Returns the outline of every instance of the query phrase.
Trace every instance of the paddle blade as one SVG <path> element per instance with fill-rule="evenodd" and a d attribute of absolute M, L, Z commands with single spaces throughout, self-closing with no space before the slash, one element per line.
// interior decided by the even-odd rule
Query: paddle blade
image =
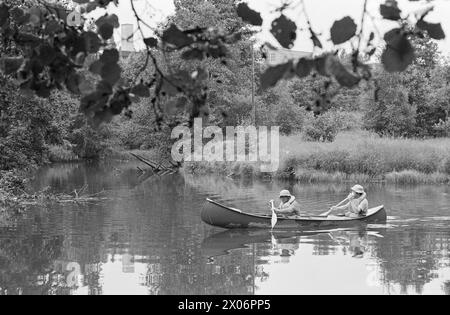
<path fill-rule="evenodd" d="M 278 220 L 277 213 L 276 215 L 275 211 L 272 210 L 272 218 L 271 222 L 272 224 L 272 228 L 273 230 L 276 225 Z"/>

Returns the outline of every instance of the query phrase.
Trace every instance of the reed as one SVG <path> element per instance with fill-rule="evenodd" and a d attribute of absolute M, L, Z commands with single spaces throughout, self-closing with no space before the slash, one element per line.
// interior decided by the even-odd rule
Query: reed
<path fill-rule="evenodd" d="M 328 182 L 359 182 L 382 181 L 407 184 L 434 183 L 450 183 L 450 138 L 424 140 L 418 139 L 402 139 L 386 137 L 380 137 L 372 133 L 361 131 L 341 133 L 333 143 L 306 142 L 302 135 L 286 136 L 280 138 L 280 167 L 278 171 L 270 176 L 283 179 L 288 179 L 311 183 Z M 186 164 L 189 172 L 205 174 L 215 173 L 233 177 L 256 177 L 269 176 L 268 174 L 261 174 L 258 163 L 243 162 L 237 163 L 218 163 L 199 162 Z"/>
<path fill-rule="evenodd" d="M 64 163 L 75 162 L 80 161 L 80 158 L 70 150 L 64 147 L 65 146 L 59 146 L 53 145 L 48 147 L 48 158 L 50 162 L 55 163 Z"/>

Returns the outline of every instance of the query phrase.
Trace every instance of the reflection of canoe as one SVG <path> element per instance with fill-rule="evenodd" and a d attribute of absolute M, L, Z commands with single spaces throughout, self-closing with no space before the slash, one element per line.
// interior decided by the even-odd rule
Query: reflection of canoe
<path fill-rule="evenodd" d="M 270 243 L 273 239 L 279 244 L 288 243 L 294 239 L 299 237 L 312 236 L 324 233 L 328 234 L 328 232 L 322 232 L 318 231 L 312 232 L 286 231 L 277 231 L 273 232 L 261 229 L 255 229 L 251 230 L 248 229 L 244 230 L 230 230 L 215 234 L 205 239 L 202 244 L 202 250 L 205 255 L 209 257 L 215 257 L 224 255 L 235 249 L 241 249 L 248 248 L 250 244 Z M 298 240 L 294 242 L 298 245 Z"/>
<path fill-rule="evenodd" d="M 231 208 L 214 201 L 208 199 L 201 215 L 202 220 L 206 223 L 213 226 L 230 229 L 241 228 L 248 228 L 271 229 L 271 215 L 262 215 L 245 213 L 237 209 Z M 340 217 L 336 216 L 322 217 L 306 217 L 290 218 L 282 217 L 278 218 L 278 222 L 275 228 L 278 229 L 315 229 L 347 227 L 361 224 L 374 223 L 385 223 L 387 219 L 387 215 L 384 206 L 380 206 L 369 210 L 367 216 L 356 218 Z"/>

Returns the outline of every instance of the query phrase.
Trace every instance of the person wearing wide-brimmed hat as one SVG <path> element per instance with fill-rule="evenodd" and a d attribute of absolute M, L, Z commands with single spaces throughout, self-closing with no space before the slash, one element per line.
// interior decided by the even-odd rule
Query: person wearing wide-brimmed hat
<path fill-rule="evenodd" d="M 351 193 L 346 199 L 336 206 L 331 208 L 327 215 L 329 215 L 334 212 L 341 212 L 337 214 L 349 217 L 356 218 L 362 216 L 366 216 L 369 208 L 369 204 L 367 199 L 367 195 L 362 185 L 356 185 L 351 188 Z"/>
<path fill-rule="evenodd" d="M 276 214 L 290 216 L 299 216 L 301 215 L 300 210 L 300 206 L 295 197 L 288 190 L 284 190 L 280 192 L 280 198 L 281 202 L 278 208 L 273 209 Z M 272 204 L 273 206 L 273 202 L 272 200 Z"/>

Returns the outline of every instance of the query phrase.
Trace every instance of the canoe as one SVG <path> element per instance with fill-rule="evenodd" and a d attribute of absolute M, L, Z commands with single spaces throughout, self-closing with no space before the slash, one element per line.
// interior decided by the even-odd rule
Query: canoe
<path fill-rule="evenodd" d="M 253 214 L 244 212 L 238 209 L 226 206 L 208 198 L 201 213 L 201 219 L 207 224 L 216 227 L 228 229 L 271 229 L 271 215 L 269 210 L 267 214 Z M 299 230 L 312 229 L 325 229 L 357 226 L 364 224 L 385 223 L 387 219 L 387 215 L 384 205 L 368 210 L 368 215 L 355 218 L 342 217 L 338 216 L 320 217 L 313 216 L 307 217 L 278 217 L 278 222 L 274 229 L 295 229 Z"/>

